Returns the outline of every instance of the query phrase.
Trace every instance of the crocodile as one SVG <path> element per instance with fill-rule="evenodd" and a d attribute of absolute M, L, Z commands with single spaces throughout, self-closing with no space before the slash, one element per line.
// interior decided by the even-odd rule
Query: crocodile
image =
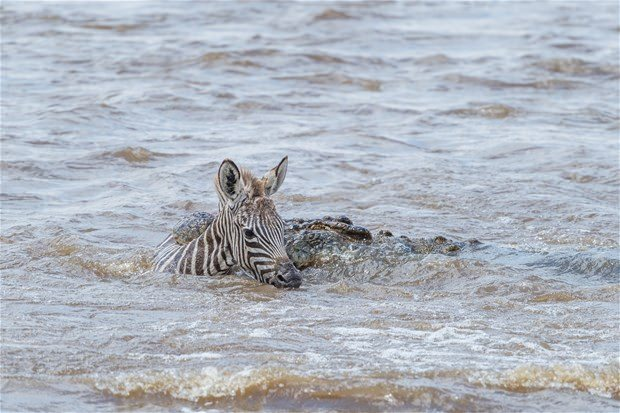
<path fill-rule="evenodd" d="M 287 253 L 295 266 L 301 270 L 311 267 L 323 267 L 340 263 L 353 258 L 378 257 L 387 258 L 418 254 L 430 254 L 457 255 L 460 251 L 475 249 L 482 244 L 476 240 L 460 241 L 450 240 L 442 236 L 430 238 L 414 238 L 403 235 L 397 236 L 388 230 L 380 230 L 374 233 L 362 226 L 356 225 L 347 216 L 326 216 L 318 219 L 304 219 L 298 218 L 285 220 L 286 225 L 284 235 Z M 173 237 L 178 244 L 184 245 L 201 235 L 215 219 L 215 215 L 207 212 L 196 212 L 178 221 L 173 230 Z"/>

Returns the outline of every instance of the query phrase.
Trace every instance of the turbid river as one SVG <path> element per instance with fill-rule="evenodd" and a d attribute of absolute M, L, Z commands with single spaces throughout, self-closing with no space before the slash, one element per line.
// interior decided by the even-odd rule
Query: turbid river
<path fill-rule="evenodd" d="M 618 2 L 350 3 L 170 2 L 163 3 L 2 1 L 1 306 L 1 411 L 192 411 L 196 410 L 411 411 L 616 411 L 620 408 L 619 243 L 619 15 Z M 402 257 L 391 262 L 368 257 L 345 265 L 305 269 L 300 290 L 280 290 L 238 275 L 215 277 L 174 276 L 151 271 L 150 256 L 178 219 L 192 212 L 218 209 L 212 179 L 220 162 L 227 157 L 261 174 L 289 154 L 287 182 L 273 198 L 283 218 L 347 215 L 357 224 L 416 237 L 444 236 L 456 240 L 478 239 L 486 248 L 450 256 L 435 254 Z"/>

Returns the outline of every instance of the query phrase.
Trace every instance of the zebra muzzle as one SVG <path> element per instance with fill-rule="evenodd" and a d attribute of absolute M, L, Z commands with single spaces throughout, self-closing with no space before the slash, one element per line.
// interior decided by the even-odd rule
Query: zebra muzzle
<path fill-rule="evenodd" d="M 301 274 L 299 270 L 295 267 L 291 261 L 281 262 L 277 267 L 277 272 L 275 276 L 271 279 L 271 284 L 279 288 L 299 288 L 302 282 Z"/>

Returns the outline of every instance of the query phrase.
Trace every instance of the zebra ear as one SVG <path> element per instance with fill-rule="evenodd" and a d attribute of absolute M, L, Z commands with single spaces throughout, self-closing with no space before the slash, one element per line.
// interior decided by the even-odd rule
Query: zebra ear
<path fill-rule="evenodd" d="M 217 180 L 220 191 L 229 201 L 234 202 L 240 196 L 242 189 L 242 183 L 239 169 L 233 161 L 229 159 L 225 159 L 220 166 Z"/>
<path fill-rule="evenodd" d="M 276 167 L 267 172 L 263 178 L 265 185 L 265 194 L 269 196 L 277 192 L 277 191 L 282 184 L 285 178 L 287 170 L 288 160 L 288 156 L 285 156 Z"/>

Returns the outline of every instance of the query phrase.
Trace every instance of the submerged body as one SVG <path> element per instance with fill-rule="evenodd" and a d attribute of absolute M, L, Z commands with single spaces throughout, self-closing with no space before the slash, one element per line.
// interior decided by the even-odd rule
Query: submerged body
<path fill-rule="evenodd" d="M 395 236 L 389 231 L 382 230 L 373 235 L 367 228 L 355 225 L 347 216 L 333 217 L 328 216 L 318 219 L 292 219 L 286 221 L 284 236 L 287 255 L 298 269 L 323 266 L 336 263 L 353 253 L 357 257 L 385 256 L 435 253 L 453 255 L 466 248 L 474 247 L 480 244 L 476 239 L 465 242 L 452 241 L 440 236 L 432 238 L 412 238 L 405 236 Z M 167 243 L 191 250 L 193 245 L 212 231 L 212 226 L 218 223 L 218 215 L 205 212 L 196 212 L 176 224 L 171 235 L 166 239 Z"/>

